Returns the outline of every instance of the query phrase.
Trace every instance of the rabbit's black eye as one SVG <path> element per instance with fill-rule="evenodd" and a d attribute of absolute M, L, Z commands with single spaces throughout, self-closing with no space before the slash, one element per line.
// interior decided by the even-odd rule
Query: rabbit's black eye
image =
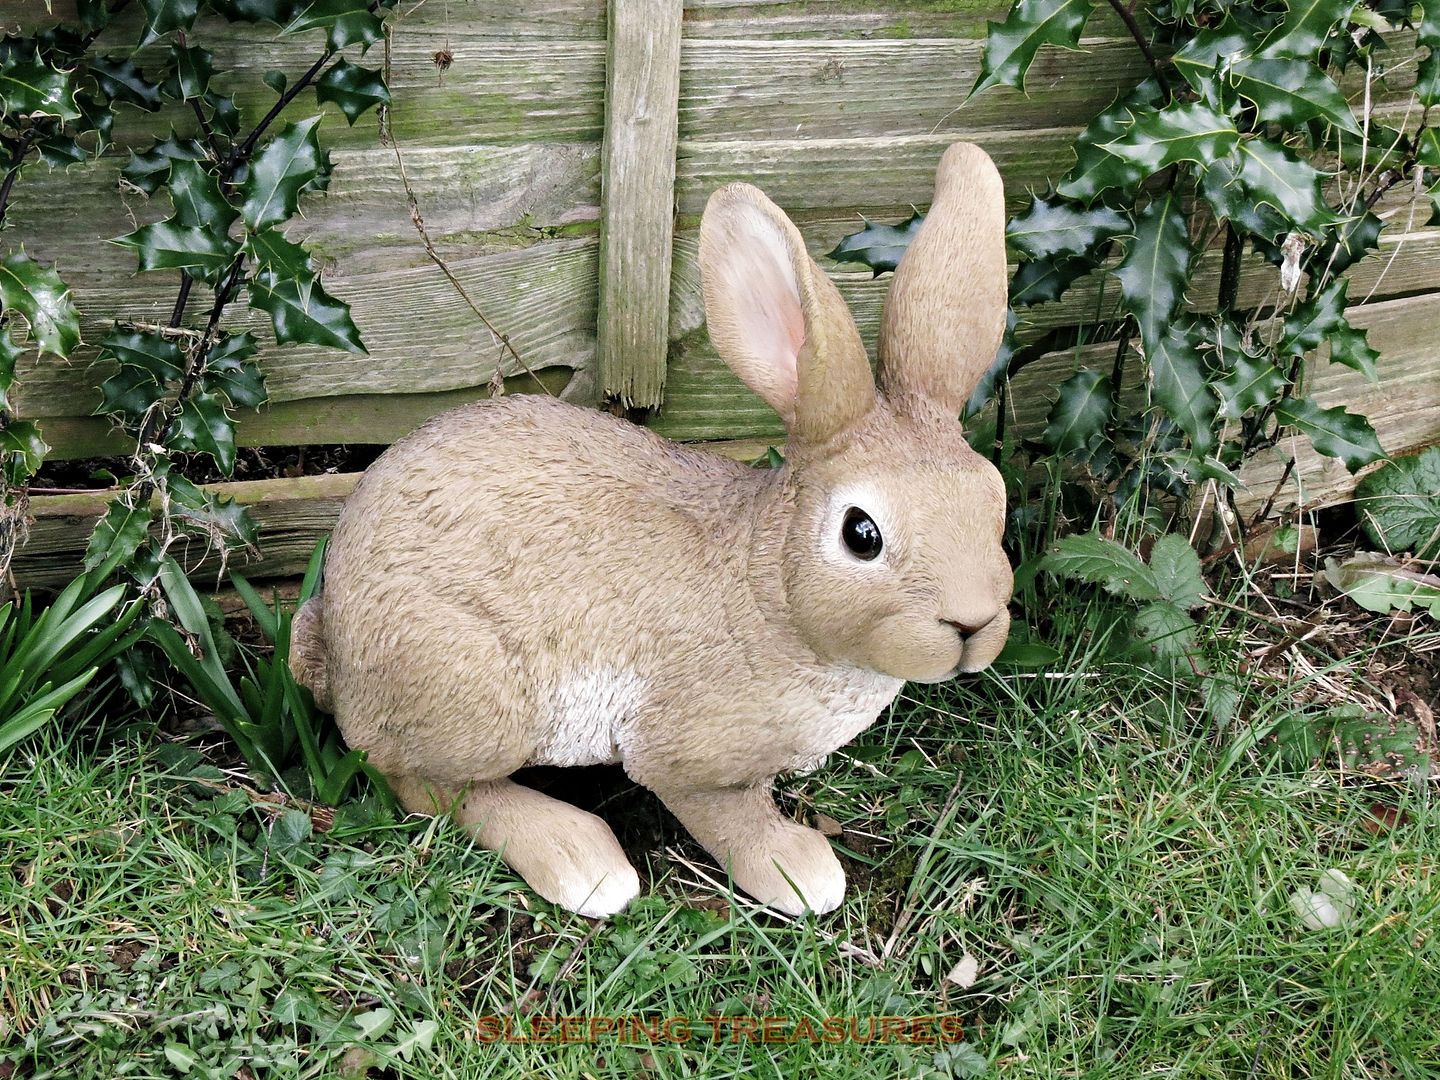
<path fill-rule="evenodd" d="M 842 540 L 849 551 L 858 558 L 868 561 L 875 559 L 881 553 L 883 541 L 879 528 L 870 516 L 858 508 L 852 507 L 846 512 L 841 531 Z"/>

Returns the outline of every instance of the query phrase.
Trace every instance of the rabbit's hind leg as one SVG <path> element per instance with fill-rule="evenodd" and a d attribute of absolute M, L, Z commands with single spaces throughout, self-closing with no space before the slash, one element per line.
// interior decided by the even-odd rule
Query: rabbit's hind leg
<path fill-rule="evenodd" d="M 449 813 L 455 822 L 471 831 L 481 846 L 496 852 L 544 899 L 588 917 L 605 917 L 621 911 L 639 893 L 639 879 L 610 828 L 601 818 L 507 779 L 478 782 L 461 789 L 431 784 L 419 778 L 389 778 L 404 807 L 419 814 Z"/>

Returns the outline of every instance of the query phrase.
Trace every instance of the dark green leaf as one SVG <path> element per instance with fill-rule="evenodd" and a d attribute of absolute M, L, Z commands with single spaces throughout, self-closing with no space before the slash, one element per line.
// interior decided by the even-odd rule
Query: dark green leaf
<path fill-rule="evenodd" d="M 208 172 L 203 163 L 192 160 L 178 159 L 171 163 L 167 188 L 175 210 L 173 221 L 178 225 L 189 228 L 210 228 L 217 232 L 226 232 L 237 217 L 237 210 L 222 196 L 217 178 Z"/>
<path fill-rule="evenodd" d="M 1113 271 L 1120 284 L 1127 306 L 1136 318 L 1147 353 L 1156 349 L 1174 314 L 1180 306 L 1188 283 L 1194 252 L 1188 237 L 1188 219 L 1181 208 L 1179 195 L 1173 186 L 1169 190 L 1157 195 L 1147 207 L 1136 215 L 1133 233 L 1125 256 Z"/>
<path fill-rule="evenodd" d="M 148 195 L 152 195 L 168 178 L 173 162 L 180 160 L 200 161 L 206 159 L 207 151 L 197 140 L 177 137 L 173 132 L 170 138 L 157 142 L 148 150 L 143 153 L 133 153 L 121 173 L 127 182 Z"/>
<path fill-rule="evenodd" d="M 250 234 L 245 240 L 245 250 L 257 266 L 274 272 L 277 276 L 296 278 L 299 283 L 302 296 L 307 295 L 314 276 L 307 253 L 303 247 L 290 241 L 277 229 L 272 227 Z"/>
<path fill-rule="evenodd" d="M 292 18 L 298 0 L 208 0 L 209 6 L 229 20 L 255 23 L 267 21 L 281 26 Z"/>
<path fill-rule="evenodd" d="M 1212 454 L 1215 449 L 1215 424 L 1220 404 L 1208 384 L 1204 362 L 1199 351 L 1195 327 L 1178 322 L 1172 323 L 1147 354 L 1154 397 L 1165 412 L 1188 437 L 1196 452 L 1202 455 Z"/>
<path fill-rule="evenodd" d="M 219 134 L 234 137 L 239 135 L 241 116 L 231 97 L 209 92 L 204 97 L 203 102 L 209 110 L 211 127 Z"/>
<path fill-rule="evenodd" d="M 1050 410 L 1042 437 L 1045 444 L 1057 453 L 1068 453 L 1084 446 L 1092 436 L 1102 431 L 1109 419 L 1112 402 L 1113 387 L 1109 377 L 1085 368 L 1073 375 L 1060 385 L 1058 398 Z"/>
<path fill-rule="evenodd" d="M 314 116 L 295 124 L 289 124 L 255 156 L 241 190 L 244 198 L 241 212 L 247 225 L 256 230 L 286 220 L 297 211 L 300 192 L 321 173 L 322 159 L 316 129 L 322 117 Z"/>
<path fill-rule="evenodd" d="M 1384 457 L 1384 451 L 1371 425 L 1363 416 L 1350 413 L 1340 406 L 1324 409 L 1308 398 L 1289 398 L 1277 407 L 1276 416 L 1284 424 L 1292 427 L 1309 437 L 1315 449 L 1321 454 L 1340 459 L 1351 473 Z"/>
<path fill-rule="evenodd" d="M 114 359 L 123 365 L 135 367 L 150 372 L 160 381 L 178 380 L 183 374 L 185 365 L 183 354 L 176 344 L 153 331 L 124 330 L 117 326 L 103 340 L 99 360 Z"/>
<path fill-rule="evenodd" d="M 199 0 L 140 0 L 146 12 L 146 24 L 141 44 L 145 44 L 159 37 L 176 30 L 188 30 L 193 24 L 198 12 Z"/>
<path fill-rule="evenodd" d="M 1274 400 L 1284 388 L 1286 381 L 1282 373 L 1265 356 L 1255 357 L 1237 348 L 1234 369 L 1213 383 L 1214 390 L 1219 394 L 1221 402 L 1220 416 L 1235 419 Z"/>
<path fill-rule="evenodd" d="M 1376 546 L 1393 553 L 1410 552 L 1420 559 L 1433 559 L 1440 555 L 1440 446 L 1432 446 L 1417 454 L 1399 457 L 1375 470 L 1360 481 L 1354 494 L 1364 530 Z"/>
<path fill-rule="evenodd" d="M 1417 32 L 1417 44 L 1435 49 L 1440 47 L 1440 0 L 1418 0 L 1418 6 L 1421 12 L 1421 18 L 1414 25 Z M 1408 12 L 1412 5 L 1407 2 L 1406 7 Z"/>
<path fill-rule="evenodd" d="M 43 440 L 38 426 L 30 421 L 11 421 L 8 425 L 0 428 L 0 461 L 5 481 L 12 486 L 19 486 L 37 471 L 50 448 Z"/>
<path fill-rule="evenodd" d="M 1384 224 L 1383 220 L 1369 210 L 1365 210 L 1360 214 L 1347 218 L 1334 229 L 1330 240 L 1319 249 L 1312 264 L 1320 271 L 1332 276 L 1337 276 L 1365 257 L 1368 252 L 1378 247 L 1379 237 Z"/>
<path fill-rule="evenodd" d="M 1363 134 L 1339 88 L 1312 62 L 1301 60 L 1264 57 L 1237 61 L 1227 70 L 1228 79 L 1235 92 L 1252 103 L 1259 121 L 1276 123 L 1288 130 L 1294 130 L 1312 119 L 1318 119 L 1358 138 Z"/>
<path fill-rule="evenodd" d="M 1261 55 L 1268 57 L 1295 57 L 1305 59 L 1313 57 L 1324 45 L 1332 27 L 1346 19 L 1355 4 L 1355 0 L 1291 0 L 1285 19 L 1261 44 Z"/>
<path fill-rule="evenodd" d="M 277 343 L 303 343 L 338 348 L 361 354 L 366 352 L 347 305 L 328 295 L 317 281 L 310 284 L 308 296 L 302 295 L 300 283 L 291 278 L 280 278 L 268 271 L 260 271 L 249 284 L 250 306 L 268 312 L 273 320 Z"/>
<path fill-rule="evenodd" d="M 1238 148 L 1232 153 L 1210 165 L 1206 170 L 1202 180 L 1202 192 L 1218 218 L 1229 220 L 1238 230 L 1272 245 L 1279 235 L 1288 231 L 1287 223 L 1274 208 L 1253 201 L 1242 181 L 1241 174 L 1244 160 Z"/>
<path fill-rule="evenodd" d="M 210 393 L 203 392 L 194 394 L 182 404 L 172 444 L 178 449 L 204 452 L 211 456 L 222 473 L 228 476 L 232 473 L 235 459 L 234 422 L 227 412 L 221 399 Z"/>
<path fill-rule="evenodd" d="M 1103 244 L 1096 249 L 1095 257 L 1063 255 L 1037 261 L 1027 261 L 1019 264 L 1010 284 L 1010 302 L 1013 307 L 1025 307 L 1056 300 L 1076 281 L 1090 272 L 1097 266 L 1107 245 Z"/>
<path fill-rule="evenodd" d="M 110 103 L 84 92 L 76 94 L 76 102 L 82 114 L 82 119 L 74 125 L 78 130 L 95 132 L 96 140 L 94 151 L 97 156 L 104 154 L 111 144 L 114 118 Z"/>
<path fill-rule="evenodd" d="M 340 108 L 351 125 L 369 108 L 391 102 L 381 71 L 352 64 L 343 58 L 329 68 L 316 83 L 317 99 L 322 103 L 334 103 Z"/>
<path fill-rule="evenodd" d="M 107 565 L 111 568 L 127 563 L 133 558 L 140 545 L 147 539 L 151 515 L 148 506 L 134 507 L 116 499 L 96 526 L 88 544 L 83 566 L 88 571 Z"/>
<path fill-rule="evenodd" d="M 190 529 L 201 532 L 228 549 L 240 547 L 253 548 L 258 540 L 258 525 L 245 507 L 235 502 L 233 498 L 218 495 L 199 488 L 177 474 L 169 477 L 167 487 L 172 497 L 174 515 Z"/>
<path fill-rule="evenodd" d="M 53 135 L 37 139 L 35 145 L 42 159 L 52 168 L 63 168 L 85 161 L 89 156 L 79 145 L 74 138 L 62 135 Z"/>
<path fill-rule="evenodd" d="M 1272 207 L 1301 230 L 1317 235 L 1327 226 L 1335 222 L 1336 216 L 1326 204 L 1321 193 L 1322 177 L 1308 162 L 1302 161 L 1287 149 L 1273 144 L 1262 138 L 1253 138 L 1240 142 L 1241 167 L 1239 173 L 1240 183 L 1251 198 Z"/>
<path fill-rule="evenodd" d="M 1242 25 L 1231 13 L 1217 26 L 1204 29 L 1195 34 L 1172 58 L 1175 67 L 1197 93 L 1208 87 L 1222 61 L 1231 61 L 1251 54 L 1256 46 L 1255 31 Z"/>
<path fill-rule="evenodd" d="M 264 385 L 264 376 L 257 365 L 248 359 L 257 350 L 254 336 L 247 332 L 227 337 L 210 349 L 201 385 L 208 391 L 224 393 L 235 406 L 255 408 L 267 401 L 268 395 Z"/>
<path fill-rule="evenodd" d="M 1196 643 L 1196 624 L 1178 605 L 1162 601 L 1147 604 L 1136 613 L 1133 628 L 1136 647 L 1142 655 L 1170 661 L 1179 660 L 1192 651 Z"/>
<path fill-rule="evenodd" d="M 1432 108 L 1440 104 L 1440 44 L 1431 46 L 1427 56 L 1419 61 L 1417 72 L 1416 93 L 1418 100 L 1423 107 Z"/>
<path fill-rule="evenodd" d="M 22 62 L 7 62 L 0 66 L 0 112 L 12 119 L 36 116 L 56 117 L 62 120 L 80 119 L 81 113 L 75 99 L 75 89 L 70 71 L 59 71 L 37 58 Z"/>
<path fill-rule="evenodd" d="M 1072 145 L 1078 160 L 1057 189 L 1057 194 L 1089 203 L 1101 192 L 1113 187 L 1131 189 L 1146 177 L 1144 168 L 1107 152 L 1103 146 L 1121 137 L 1133 122 L 1135 112 L 1153 108 L 1161 102 L 1158 84 L 1153 80 L 1146 80 L 1130 94 L 1096 116 Z"/>
<path fill-rule="evenodd" d="M 1025 76 L 1039 48 L 1046 44 L 1077 50 L 1083 28 L 1092 10 L 1093 0 L 1016 0 L 1003 23 L 989 21 L 980 74 L 970 92 L 970 98 L 990 87 L 999 85 L 1012 86 L 1024 91 Z"/>
<path fill-rule="evenodd" d="M 859 263 L 871 269 L 877 277 L 881 272 L 894 271 L 924 220 L 923 214 L 915 213 L 908 220 L 897 226 L 877 225 L 863 218 L 864 226 L 863 230 L 844 236 L 827 257 L 835 261 L 845 263 Z"/>
<path fill-rule="evenodd" d="M 1315 296 L 1301 304 L 1286 318 L 1281 339 L 1281 352 L 1297 355 L 1311 352 L 1345 322 L 1343 313 L 1347 302 L 1348 279 L 1337 279 Z"/>
<path fill-rule="evenodd" d="M 996 394 L 999 383 L 1008 375 L 1015 348 L 1014 334 L 1017 321 L 1014 310 L 1007 310 L 1006 322 L 1000 346 L 993 361 L 977 381 L 962 413 L 961 420 L 967 420 L 982 410 Z"/>
<path fill-rule="evenodd" d="M 16 364 L 23 352 L 14 342 L 7 327 L 0 325 L 0 411 L 8 411 L 13 408 L 8 398 L 8 392 L 14 384 Z"/>
<path fill-rule="evenodd" d="M 1024 213 L 1011 220 L 1007 228 L 1007 239 L 1013 247 L 1033 261 L 1048 259 L 1064 255 L 1090 255 L 1102 244 L 1127 231 L 1130 224 L 1128 217 L 1119 211 L 1103 205 L 1084 208 L 1057 198 L 1036 196 Z"/>
<path fill-rule="evenodd" d="M 152 372 L 137 367 L 123 366 L 102 382 L 99 388 L 103 398 L 96 412 L 121 415 L 132 425 L 138 424 L 156 402 L 165 396 L 165 387 Z"/>
<path fill-rule="evenodd" d="M 353 44 L 361 44 L 363 49 L 379 40 L 383 32 L 382 19 L 368 10 L 368 0 L 304 0 L 297 5 L 295 17 L 284 29 L 284 33 L 293 34 L 321 28 L 327 30 L 327 44 L 331 49 L 338 50 Z"/>
<path fill-rule="evenodd" d="M 149 81 L 133 60 L 108 57 L 93 57 L 88 60 L 88 67 L 102 93 L 112 100 L 132 105 L 147 111 L 157 111 L 161 106 L 162 100 L 159 86 Z"/>
<path fill-rule="evenodd" d="M 264 83 L 279 96 L 284 94 L 288 81 L 285 72 L 277 69 L 270 69 L 263 76 Z"/>
<path fill-rule="evenodd" d="M 1040 569 L 1066 577 L 1101 585 L 1108 591 L 1138 601 L 1151 601 L 1159 598 L 1158 584 L 1151 568 L 1125 547 L 1116 542 L 1092 533 L 1068 536 L 1060 540 L 1040 561 Z"/>
<path fill-rule="evenodd" d="M 80 343 L 79 315 L 70 298 L 70 289 L 54 271 L 33 261 L 22 250 L 0 259 L 0 311 L 7 315 L 18 312 L 29 324 L 31 340 L 40 350 L 64 358 Z"/>
<path fill-rule="evenodd" d="M 1147 175 L 1179 161 L 1193 161 L 1207 165 L 1228 154 L 1236 145 L 1240 135 L 1229 118 L 1200 102 L 1171 104 L 1162 111 L 1140 114 L 1120 137 L 1102 145 L 1102 149 L 1144 170 Z"/>
<path fill-rule="evenodd" d="M 1330 362 L 1339 363 L 1360 372 L 1372 383 L 1378 381 L 1377 363 L 1381 354 L 1368 343 L 1365 331 L 1354 328 L 1346 322 L 1329 334 Z"/>
<path fill-rule="evenodd" d="M 209 228 L 180 226 L 172 219 L 143 227 L 111 241 L 119 246 L 131 248 L 136 252 L 140 272 L 162 269 L 183 269 L 202 279 L 213 280 L 229 268 L 239 247 L 226 236 Z"/>
<path fill-rule="evenodd" d="M 207 92 L 213 73 L 213 56 L 209 51 L 199 47 L 186 47 L 171 44 L 170 54 L 174 75 L 166 87 L 172 96 L 182 99 L 200 98 Z"/>

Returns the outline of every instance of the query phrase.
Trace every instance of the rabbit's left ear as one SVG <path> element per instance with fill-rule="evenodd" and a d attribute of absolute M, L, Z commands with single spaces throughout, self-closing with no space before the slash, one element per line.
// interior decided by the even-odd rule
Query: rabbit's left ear
<path fill-rule="evenodd" d="M 896 271 L 885 306 L 878 346 L 881 391 L 901 408 L 906 397 L 921 397 L 958 416 L 963 410 L 976 383 L 993 362 L 1004 331 L 1008 299 L 1003 182 L 987 153 L 971 143 L 956 143 L 945 152 L 938 167 L 933 205 Z"/>

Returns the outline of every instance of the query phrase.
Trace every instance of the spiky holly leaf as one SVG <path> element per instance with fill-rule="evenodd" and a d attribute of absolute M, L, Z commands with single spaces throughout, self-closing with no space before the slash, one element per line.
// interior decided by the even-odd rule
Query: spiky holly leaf
<path fill-rule="evenodd" d="M 1369 344 L 1365 331 L 1357 329 L 1343 321 L 1341 325 L 1329 334 L 1330 360 L 1361 372 L 1370 383 L 1378 382 L 1377 364 L 1380 358 L 1380 353 Z"/>
<path fill-rule="evenodd" d="M 0 469 L 6 482 L 13 486 L 21 485 L 38 470 L 50 448 L 44 441 L 37 425 L 30 421 L 14 421 L 0 428 Z"/>
<path fill-rule="evenodd" d="M 966 420 L 978 413 L 995 396 L 997 384 L 1007 375 L 1015 350 L 1015 331 L 1018 319 L 1013 309 L 1006 312 L 1006 323 L 1001 342 L 994 359 L 973 388 L 962 415 L 961 419 Z"/>
<path fill-rule="evenodd" d="M 197 140 L 178 137 L 173 131 L 168 139 L 157 141 L 144 153 L 133 152 L 121 172 L 122 177 L 129 183 L 150 196 L 168 179 L 173 163 L 178 160 L 201 161 L 207 159 L 207 151 Z"/>
<path fill-rule="evenodd" d="M 1230 62 L 1249 55 L 1258 47 L 1258 30 L 1241 23 L 1232 12 L 1218 25 L 1200 30 L 1171 58 L 1174 66 L 1198 94 L 1206 90 L 1222 62 Z"/>
<path fill-rule="evenodd" d="M 1337 217 L 1326 204 L 1321 191 L 1323 177 L 1309 163 L 1299 158 L 1285 148 L 1260 137 L 1243 140 L 1239 146 L 1241 161 L 1239 181 L 1251 199 L 1274 208 L 1296 228 L 1318 236 L 1324 228 L 1335 223 Z"/>
<path fill-rule="evenodd" d="M 200 488 L 178 474 L 168 474 L 165 485 L 171 497 L 173 515 L 189 529 L 204 534 L 217 545 L 229 550 L 255 547 L 259 534 L 258 525 L 245 507 L 235 502 L 233 498 L 220 496 Z"/>
<path fill-rule="evenodd" d="M 126 103 L 147 111 L 157 111 L 162 105 L 160 86 L 149 81 L 133 60 L 126 58 L 102 57 L 92 57 L 87 62 L 89 70 L 103 94 L 113 101 Z"/>
<path fill-rule="evenodd" d="M 1220 416 L 1236 420 L 1248 412 L 1272 402 L 1284 389 L 1286 382 L 1284 375 L 1264 356 L 1252 356 L 1242 350 L 1236 350 L 1235 365 L 1227 374 L 1212 384 L 1221 401 Z"/>
<path fill-rule="evenodd" d="M 1083 448 L 1092 436 L 1102 431 L 1109 419 L 1112 402 L 1113 387 L 1109 377 L 1087 368 L 1073 375 L 1060 385 L 1058 396 L 1047 417 L 1047 423 L 1041 437 L 1045 444 L 1057 453 L 1068 453 Z"/>
<path fill-rule="evenodd" d="M 1064 537 L 1040 560 L 1039 569 L 1065 577 L 1103 586 L 1107 591 L 1138 601 L 1152 601 L 1160 598 L 1158 584 L 1151 568 L 1121 544 L 1095 534 L 1085 534 Z"/>
<path fill-rule="evenodd" d="M 146 12 L 146 19 L 141 41 L 142 46 L 165 34 L 178 30 L 189 30 L 193 24 L 199 9 L 199 0 L 140 0 Z"/>
<path fill-rule="evenodd" d="M 0 260 L 0 312 L 21 314 L 29 326 L 31 339 L 40 350 L 64 358 L 80 343 L 79 315 L 70 297 L 70 289 L 54 270 L 36 263 L 21 250 Z"/>
<path fill-rule="evenodd" d="M 255 23 L 266 21 L 281 25 L 290 21 L 298 4 L 296 0 L 208 0 L 210 7 L 230 21 L 241 21 Z"/>
<path fill-rule="evenodd" d="M 300 193 L 320 176 L 324 164 L 316 129 L 322 118 L 314 116 L 294 124 L 289 124 L 254 156 L 241 190 L 244 199 L 241 212 L 247 225 L 254 231 L 285 220 L 297 212 Z"/>
<path fill-rule="evenodd" d="M 88 571 L 106 567 L 110 570 L 130 562 L 142 543 L 146 541 L 152 514 L 148 506 L 131 506 L 120 500 L 115 500 L 97 524 L 91 535 L 84 559 L 84 567 Z"/>
<path fill-rule="evenodd" d="M 1348 17 L 1357 0 L 1292 0 L 1284 20 L 1262 41 L 1259 54 L 1266 57 L 1292 57 L 1304 59 L 1312 58 L 1325 44 L 1331 30 Z"/>
<path fill-rule="evenodd" d="M 1227 71 L 1227 81 L 1237 95 L 1251 102 L 1260 121 L 1277 123 L 1287 130 L 1294 130 L 1310 120 L 1319 119 L 1346 133 L 1360 138 L 1362 133 L 1341 90 L 1314 64 L 1306 60 L 1260 57 L 1236 61 Z"/>
<path fill-rule="evenodd" d="M 201 47 L 170 45 L 170 64 L 172 75 L 165 85 L 166 92 L 179 99 L 200 99 L 206 94 L 213 74 L 213 54 Z"/>
<path fill-rule="evenodd" d="M 1337 279 L 1315 296 L 1296 307 L 1285 320 L 1280 347 L 1283 353 L 1294 355 L 1307 353 L 1315 349 L 1339 327 L 1345 323 L 1344 312 L 1347 301 L 1348 279 Z"/>
<path fill-rule="evenodd" d="M 114 359 L 122 365 L 138 368 L 149 372 L 162 381 L 179 379 L 184 374 L 185 364 L 183 354 L 176 343 L 153 331 L 127 330 L 117 326 L 103 339 L 99 360 Z"/>
<path fill-rule="evenodd" d="M 50 135 L 36 140 L 35 145 L 42 159 L 52 168 L 64 168 L 86 161 L 89 155 L 83 150 L 75 139 L 64 135 Z"/>
<path fill-rule="evenodd" d="M 101 402 L 96 411 L 102 414 L 119 415 L 129 426 L 137 425 L 155 404 L 165 396 L 165 387 L 152 372 L 137 367 L 123 366 L 100 384 Z"/>
<path fill-rule="evenodd" d="M 181 226 L 173 219 L 148 225 L 110 241 L 118 246 L 130 248 L 136 252 L 139 270 L 143 272 L 161 269 L 181 269 L 202 280 L 214 280 L 228 269 L 238 251 L 238 245 L 221 232 L 211 228 Z"/>
<path fill-rule="evenodd" d="M 1276 210 L 1269 206 L 1252 201 L 1241 179 L 1241 172 L 1244 160 L 1237 147 L 1232 153 L 1210 165 L 1202 178 L 1202 192 L 1218 218 L 1229 220 L 1239 231 L 1272 244 L 1280 234 L 1288 231 L 1286 222 Z"/>
<path fill-rule="evenodd" d="M 883 272 L 894 271 L 924 221 L 924 215 L 916 213 L 898 226 L 876 224 L 862 217 L 864 229 L 843 237 L 827 257 L 835 261 L 845 263 L 859 263 L 871 269 L 876 277 Z"/>
<path fill-rule="evenodd" d="M 1397 458 L 1373 472 L 1359 482 L 1355 495 L 1363 529 L 1377 547 L 1390 552 L 1412 552 L 1419 560 L 1440 557 L 1440 446 L 1433 446 L 1415 454 Z"/>
<path fill-rule="evenodd" d="M 82 114 L 80 121 L 76 125 L 80 130 L 93 132 L 96 140 L 94 150 L 96 157 L 105 154 L 111 145 L 114 117 L 110 102 L 84 92 L 78 92 L 75 100 Z"/>
<path fill-rule="evenodd" d="M 8 328 L 0 325 L 0 411 L 9 411 L 12 407 L 8 397 L 8 392 L 14 384 L 16 364 L 23 352 L 11 337 Z"/>
<path fill-rule="evenodd" d="M 1134 314 L 1147 353 L 1153 352 L 1182 301 L 1195 251 L 1188 237 L 1188 220 L 1181 206 L 1179 194 L 1173 187 L 1157 195 L 1145 209 L 1136 214 L 1131 238 L 1125 256 L 1112 271 L 1120 284 L 1128 308 Z"/>
<path fill-rule="evenodd" d="M 1147 365 L 1150 371 L 1154 398 L 1169 417 L 1189 438 L 1194 450 L 1201 455 L 1213 454 L 1216 445 L 1215 423 L 1219 409 L 1219 402 L 1208 384 L 1206 368 L 1199 349 L 1200 335 L 1198 325 L 1181 320 L 1170 324 L 1151 347 L 1147 346 Z"/>
<path fill-rule="evenodd" d="M 1380 234 L 1384 225 L 1384 221 L 1368 209 L 1359 214 L 1352 216 L 1339 223 L 1333 230 L 1326 230 L 1330 239 L 1319 248 L 1312 265 L 1330 275 L 1337 276 L 1378 247 Z"/>
<path fill-rule="evenodd" d="M 224 393 L 233 405 L 238 407 L 257 408 L 269 398 L 264 383 L 264 375 L 256 364 L 249 359 L 257 349 L 254 336 L 247 332 L 225 338 L 210 350 L 201 382 L 204 389 L 212 393 Z"/>
<path fill-rule="evenodd" d="M 238 211 L 223 197 L 217 178 L 210 173 L 200 161 L 178 159 L 171 162 L 167 187 L 175 212 L 172 220 L 178 225 L 189 228 L 209 228 L 219 232 L 227 231 L 238 215 Z"/>
<path fill-rule="evenodd" d="M 1010 303 L 1012 307 L 1025 307 L 1056 300 L 1076 281 L 1090 272 L 1099 264 L 1107 245 L 1101 244 L 1093 257 L 1064 255 L 1036 261 L 1027 261 L 1019 264 L 1010 282 Z"/>
<path fill-rule="evenodd" d="M 30 117 L 53 117 L 66 121 L 80 118 L 81 114 L 75 98 L 75 89 L 71 72 L 58 70 L 36 57 L 26 60 L 6 59 L 0 66 L 0 112 L 14 119 Z"/>
<path fill-rule="evenodd" d="M 193 394 L 182 404 L 171 444 L 178 449 L 202 452 L 210 455 L 222 473 L 227 476 L 232 474 L 235 458 L 234 421 L 227 413 L 222 400 L 211 393 L 202 392 Z"/>
<path fill-rule="evenodd" d="M 988 21 L 986 41 L 980 73 L 968 96 L 972 97 L 990 87 L 1000 85 L 1015 87 L 1024 92 L 1026 74 L 1041 46 L 1047 44 L 1071 50 L 1077 49 L 1084 26 L 1093 8 L 1093 0 L 1016 0 L 1003 23 Z"/>
<path fill-rule="evenodd" d="M 346 304 L 331 297 L 316 280 L 309 285 L 308 295 L 303 295 L 297 279 L 280 277 L 269 271 L 261 270 L 249 284 L 250 306 L 270 314 L 274 327 L 277 343 L 303 343 L 338 348 L 362 354 L 366 351 Z"/>
<path fill-rule="evenodd" d="M 1326 456 L 1339 458 L 1351 473 L 1385 456 L 1375 431 L 1366 418 L 1349 412 L 1340 406 L 1324 409 L 1309 398 L 1288 398 L 1276 408 L 1276 415 L 1281 423 L 1294 428 L 1309 437 L 1316 451 Z"/>
<path fill-rule="evenodd" d="M 249 234 L 245 242 L 245 250 L 257 267 L 274 272 L 277 276 L 293 278 L 297 282 L 302 300 L 308 298 L 311 286 L 315 278 L 308 254 L 302 246 L 289 240 L 278 229 L 271 227 Z"/>
<path fill-rule="evenodd" d="M 1419 61 L 1415 91 L 1420 103 L 1423 107 L 1430 108 L 1440 104 L 1440 45 L 1432 45 L 1426 57 Z"/>
<path fill-rule="evenodd" d="M 1007 239 L 1013 247 L 1033 261 L 1048 259 L 1064 255 L 1091 255 L 1101 245 L 1127 230 L 1130 223 L 1128 217 L 1120 211 L 1101 205 L 1085 208 L 1055 197 L 1034 196 L 1027 211 L 1011 220 L 1007 228 Z"/>
<path fill-rule="evenodd" d="M 322 103 L 334 103 L 340 108 L 351 125 L 369 108 L 390 103 L 390 95 L 384 81 L 383 74 L 379 69 L 369 69 L 353 64 L 342 58 L 328 70 L 316 83 L 317 100 Z"/>
<path fill-rule="evenodd" d="M 353 44 L 360 44 L 363 51 L 380 39 L 383 33 L 383 25 L 380 18 L 369 10 L 369 0 L 303 0 L 296 7 L 292 21 L 284 27 L 284 33 L 293 34 L 323 28 L 327 33 L 327 45 L 333 50 L 339 50 Z"/>
<path fill-rule="evenodd" d="M 1143 113 L 1116 139 L 1101 146 L 1103 150 L 1142 169 L 1148 175 L 1179 161 L 1192 161 L 1207 165 L 1226 155 L 1237 145 L 1239 134 L 1230 118 L 1201 102 L 1173 104 L 1157 112 Z"/>
<path fill-rule="evenodd" d="M 1057 188 L 1057 193 L 1065 197 L 1079 200 L 1088 204 L 1100 193 L 1113 187 L 1132 188 L 1146 177 L 1142 166 L 1105 151 L 1104 146 L 1122 137 L 1134 120 L 1135 112 L 1152 107 L 1159 102 L 1158 84 L 1148 80 L 1129 96 L 1096 116 L 1072 144 L 1077 158 L 1075 165 Z"/>

